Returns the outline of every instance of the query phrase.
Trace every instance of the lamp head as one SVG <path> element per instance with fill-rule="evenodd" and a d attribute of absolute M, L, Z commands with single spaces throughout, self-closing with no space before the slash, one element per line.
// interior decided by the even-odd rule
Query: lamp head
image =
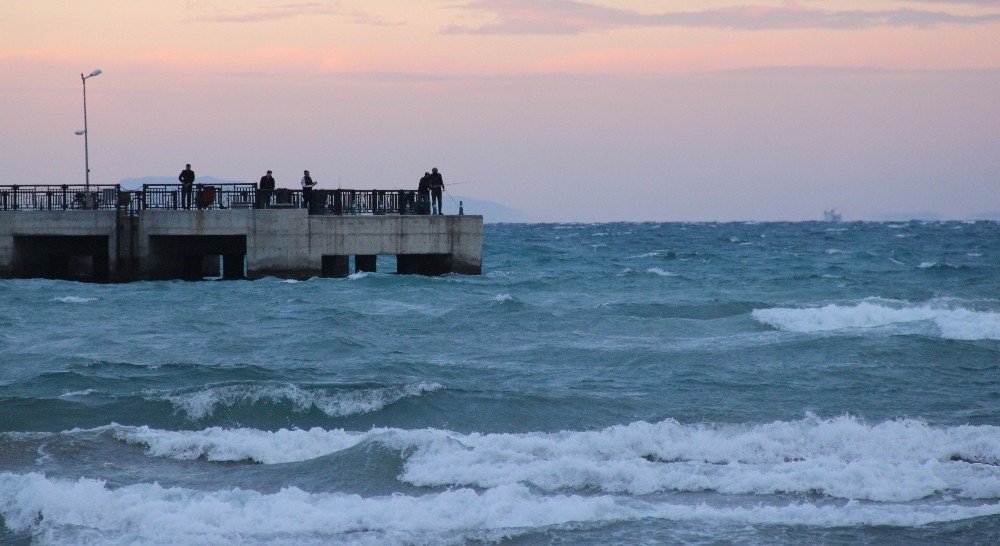
<path fill-rule="evenodd" d="M 100 75 L 103 72 L 99 69 L 96 69 L 90 73 L 88 77 L 92 77 Z"/>
<path fill-rule="evenodd" d="M 79 136 L 86 134 L 86 131 L 82 130 L 77 130 L 79 131 L 75 131 L 75 134 Z"/>

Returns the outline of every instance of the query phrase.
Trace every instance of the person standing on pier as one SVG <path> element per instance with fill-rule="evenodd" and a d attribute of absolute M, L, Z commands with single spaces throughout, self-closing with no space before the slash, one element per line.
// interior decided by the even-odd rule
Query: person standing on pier
<path fill-rule="evenodd" d="M 261 209 L 269 207 L 271 197 L 275 188 L 275 181 L 272 175 L 272 171 L 268 170 L 266 174 L 260 178 L 258 189 L 256 193 L 256 199 L 255 208 Z"/>
<path fill-rule="evenodd" d="M 426 215 L 430 213 L 430 173 L 426 171 L 424 175 L 420 180 L 418 186 L 418 214 Z"/>
<path fill-rule="evenodd" d="M 443 215 L 442 200 L 442 193 L 444 186 L 442 175 L 439 173 L 436 167 L 432 169 L 430 177 L 430 188 L 432 196 L 432 203 L 434 206 L 433 214 Z"/>
<path fill-rule="evenodd" d="M 303 197 L 303 202 L 306 209 L 310 209 L 310 206 L 312 198 L 312 189 L 316 184 L 311 177 L 309 171 L 305 170 L 301 182 Z"/>
<path fill-rule="evenodd" d="M 180 174 L 178 178 L 181 184 L 182 206 L 186 210 L 191 208 L 193 186 L 195 179 L 195 174 L 191 168 L 191 164 L 186 164 L 185 168 Z"/>

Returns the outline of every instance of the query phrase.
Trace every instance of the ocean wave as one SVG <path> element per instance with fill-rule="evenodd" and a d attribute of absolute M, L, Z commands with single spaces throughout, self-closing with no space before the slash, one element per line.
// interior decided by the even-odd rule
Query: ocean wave
<path fill-rule="evenodd" d="M 679 276 L 678 274 L 655 267 L 646 270 L 646 272 L 655 275 L 663 277 L 675 277 Z"/>
<path fill-rule="evenodd" d="M 67 296 L 57 297 L 51 300 L 55 302 L 68 303 L 90 303 L 98 301 L 99 298 L 95 297 L 68 296 Z"/>
<path fill-rule="evenodd" d="M 754 309 L 751 314 L 757 321 L 785 331 L 805 333 L 883 327 L 892 325 L 903 326 L 908 324 L 931 323 L 939 336 L 946 339 L 969 340 L 1000 339 L 1000 312 L 978 311 L 955 307 L 947 308 L 932 304 L 898 306 L 879 302 L 866 301 L 850 306 L 831 304 L 823 307 Z"/>
<path fill-rule="evenodd" d="M 319 429 L 267 431 L 213 428 L 202 431 L 164 431 L 115 425 L 114 436 L 121 441 L 146 446 L 150 455 L 181 459 L 204 458 L 215 461 L 251 461 L 270 464 L 307 460 L 372 441 L 400 451 L 406 458 L 400 479 L 415 486 L 471 486 L 485 488 L 524 483 L 545 491 L 598 490 L 605 493 L 643 495 L 667 491 L 712 491 L 729 494 L 820 493 L 835 498 L 904 503 L 943 493 L 970 499 L 1000 499 L 1000 426 L 933 427 L 915 420 L 896 420 L 870 425 L 848 416 L 825 420 L 810 416 L 803 420 L 756 425 L 683 425 L 671 420 L 656 423 L 638 422 L 591 431 L 508 434 L 464 434 L 443 430 L 374 429 L 363 432 Z"/>
<path fill-rule="evenodd" d="M 308 460 L 353 447 L 369 437 L 362 433 L 349 433 L 340 429 L 327 431 L 321 428 L 268 431 L 252 429 L 229 429 L 214 427 L 199 431 L 163 431 L 144 426 L 109 425 L 109 429 L 115 439 L 129 444 L 146 446 L 148 455 L 183 460 L 203 459 L 216 462 L 244 462 L 276 464 Z"/>
<path fill-rule="evenodd" d="M 616 276 L 622 277 L 627 276 L 647 274 L 662 277 L 678 277 L 681 275 L 656 267 L 649 268 L 642 271 L 634 270 L 630 268 L 625 269 Z"/>
<path fill-rule="evenodd" d="M 190 419 L 195 420 L 212 416 L 216 408 L 265 403 L 290 403 L 296 412 L 305 412 L 315 408 L 333 418 L 378 411 L 405 398 L 418 396 L 442 389 L 442 385 L 430 382 L 419 383 L 399 386 L 352 389 L 319 387 L 305 387 L 293 384 L 231 384 L 179 392 L 146 392 L 147 399 L 170 401 L 176 411 L 183 412 Z"/>
<path fill-rule="evenodd" d="M 965 270 L 970 269 L 969 266 L 961 265 L 956 265 L 946 262 L 941 263 L 932 261 L 923 261 L 916 268 L 927 270 Z"/>
<path fill-rule="evenodd" d="M 60 395 L 60 398 L 67 398 L 84 397 L 92 394 L 98 391 L 92 388 L 85 389 L 76 391 L 67 391 Z"/>
<path fill-rule="evenodd" d="M 664 250 L 655 250 L 644 253 L 636 255 L 630 256 L 626 259 L 640 259 L 654 257 L 658 257 L 662 256 L 669 259 L 676 259 L 676 253 L 672 251 Z"/>
<path fill-rule="evenodd" d="M 77 543 L 87 536 L 89 542 L 130 543 L 158 538 L 176 543 L 191 541 L 214 543 L 271 542 L 278 536 L 296 544 L 362 540 L 398 543 L 450 541 L 479 538 L 482 531 L 507 531 L 507 536 L 522 534 L 531 530 L 577 523 L 599 524 L 648 518 L 729 525 L 768 524 L 832 527 L 871 525 L 909 527 L 1000 514 L 999 504 L 961 505 L 877 505 L 855 502 L 821 505 L 802 502 L 783 504 L 715 507 L 705 503 L 689 504 L 638 500 L 607 495 L 540 495 L 521 485 L 500 486 L 480 492 L 464 488 L 417 496 L 399 495 L 371 497 L 339 493 L 310 493 L 291 486 L 270 494 L 240 489 L 203 491 L 150 484 L 137 484 L 111 488 L 102 480 L 83 478 L 74 481 L 47 477 L 39 473 L 21 474 L 1 473 L 0 478 L 0 512 L 10 530 L 32 533 L 44 543 Z"/>

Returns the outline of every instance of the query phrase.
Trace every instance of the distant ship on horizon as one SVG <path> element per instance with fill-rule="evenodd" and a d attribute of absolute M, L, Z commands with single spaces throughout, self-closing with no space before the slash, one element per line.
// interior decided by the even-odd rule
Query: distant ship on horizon
<path fill-rule="evenodd" d="M 829 222 L 840 222 L 843 216 L 834 209 L 832 208 L 828 210 L 824 210 L 823 215 L 824 221 Z"/>

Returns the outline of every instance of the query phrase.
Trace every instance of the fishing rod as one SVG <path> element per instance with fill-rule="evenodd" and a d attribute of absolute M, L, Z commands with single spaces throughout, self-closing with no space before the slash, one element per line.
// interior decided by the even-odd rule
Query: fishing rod
<path fill-rule="evenodd" d="M 447 187 L 443 187 L 444 191 L 449 197 L 452 200 L 456 207 L 459 206 L 458 204 L 452 195 L 448 192 Z"/>

